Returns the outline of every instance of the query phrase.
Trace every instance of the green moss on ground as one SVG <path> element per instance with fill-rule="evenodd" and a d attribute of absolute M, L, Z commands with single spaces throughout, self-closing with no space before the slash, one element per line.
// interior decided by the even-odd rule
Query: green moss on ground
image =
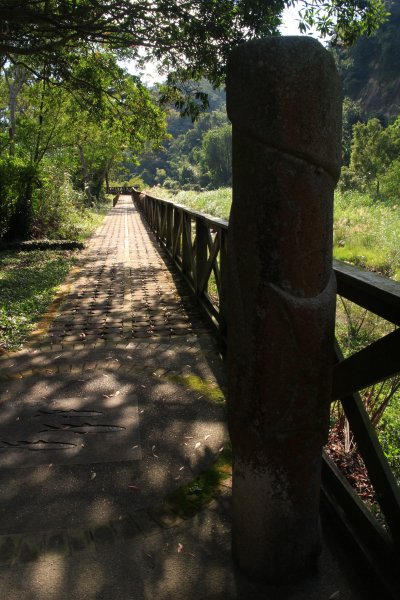
<path fill-rule="evenodd" d="M 218 495 L 218 488 L 225 481 L 231 477 L 232 451 L 228 443 L 219 454 L 217 461 L 207 469 L 201 473 L 191 482 L 180 487 L 167 496 L 164 504 L 167 509 L 182 518 L 187 518 L 192 516 L 205 507 Z"/>
<path fill-rule="evenodd" d="M 167 379 L 188 389 L 199 393 L 209 400 L 217 402 L 225 402 L 225 397 L 224 393 L 219 386 L 212 382 L 202 379 L 195 375 L 167 375 Z"/>

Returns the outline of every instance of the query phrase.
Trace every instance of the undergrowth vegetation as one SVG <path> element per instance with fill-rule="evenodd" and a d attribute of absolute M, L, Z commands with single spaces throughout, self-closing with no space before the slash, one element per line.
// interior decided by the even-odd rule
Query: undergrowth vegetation
<path fill-rule="evenodd" d="M 63 281 L 76 260 L 77 251 L 67 250 L 17 250 L 0 250 L 0 351 L 18 349 L 26 340 L 32 330 L 52 300 L 58 288 Z M 41 233 L 49 239 L 85 240 L 100 225 L 111 205 L 110 199 L 91 208 L 73 207 L 73 197 L 70 205 L 66 201 L 62 207 L 51 207 L 57 218 L 62 217 L 57 228 L 52 220 L 52 228 L 42 228 Z"/>
<path fill-rule="evenodd" d="M 334 237 L 334 254 L 335 258 L 375 271 L 400 281 L 400 204 L 375 200 L 368 194 L 357 192 L 337 192 L 335 199 Z"/>
<path fill-rule="evenodd" d="M 51 301 L 57 288 L 61 284 L 75 260 L 76 251 L 37 250 L 26 252 L 0 252 L 0 350 L 16 350 L 26 339 L 32 329 Z"/>

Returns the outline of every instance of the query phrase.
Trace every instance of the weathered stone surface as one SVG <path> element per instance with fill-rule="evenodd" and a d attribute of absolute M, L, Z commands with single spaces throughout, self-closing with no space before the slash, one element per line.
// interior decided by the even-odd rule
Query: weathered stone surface
<path fill-rule="evenodd" d="M 229 90 L 227 108 L 230 119 L 243 131 L 264 143 L 268 141 L 270 146 L 324 168 L 338 180 L 341 163 L 341 138 L 338 134 L 338 126 L 341 122 L 341 88 L 332 55 L 316 39 L 296 36 L 272 37 L 253 41 L 235 48 L 231 55 L 228 68 L 227 83 Z"/>
<path fill-rule="evenodd" d="M 233 486 L 233 551 L 239 565 L 249 574 L 273 580 L 286 580 L 303 572 L 316 556 L 319 546 L 318 508 L 321 452 L 328 428 L 335 301 L 335 286 L 332 270 L 332 218 L 333 192 L 340 170 L 340 83 L 331 57 L 315 39 L 294 38 L 270 38 L 243 45 L 233 52 L 228 67 L 227 105 L 233 128 L 233 201 L 229 230 L 229 302 L 227 306 L 229 382 L 229 427 L 234 451 Z"/>

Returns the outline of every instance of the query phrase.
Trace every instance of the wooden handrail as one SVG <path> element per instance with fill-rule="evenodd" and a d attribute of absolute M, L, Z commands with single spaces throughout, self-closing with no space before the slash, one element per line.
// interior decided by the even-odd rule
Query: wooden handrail
<path fill-rule="evenodd" d="M 333 264 L 337 282 L 337 292 L 342 296 L 378 315 L 390 322 L 400 326 L 400 286 L 398 282 L 392 280 L 379 275 L 339 261 L 334 260 Z"/>
<path fill-rule="evenodd" d="M 132 190 L 133 198 L 144 213 L 149 224 L 189 285 L 223 343 L 227 342 L 224 310 L 226 299 L 226 260 L 228 244 L 228 222 L 174 203 L 170 200 L 161 199 Z M 354 434 L 358 448 L 365 463 L 383 513 L 389 526 L 394 543 L 400 550 L 400 501 L 399 490 L 357 391 L 400 372 L 400 330 L 395 330 L 364 349 L 345 359 L 337 346 L 333 380 L 333 400 L 340 399 Z M 334 260 L 333 267 L 336 276 L 338 294 L 378 315 L 396 326 L 400 325 L 400 284 L 374 273 Z M 330 477 L 323 485 L 328 486 L 333 480 L 339 486 L 338 479 Z M 209 283 L 214 274 L 213 290 L 210 294 Z M 360 509 L 354 505 L 355 514 Z M 336 489 L 335 495 L 341 497 Z M 332 473 L 327 467 L 326 472 Z"/>

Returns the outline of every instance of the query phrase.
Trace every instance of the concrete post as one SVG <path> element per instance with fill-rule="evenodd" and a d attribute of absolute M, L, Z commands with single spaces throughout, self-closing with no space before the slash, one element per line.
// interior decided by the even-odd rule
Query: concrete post
<path fill-rule="evenodd" d="M 286 581 L 297 578 L 313 564 L 320 550 L 319 498 L 321 455 L 328 431 L 335 302 L 335 286 L 332 268 L 332 220 L 333 190 L 340 174 L 341 138 L 341 99 L 340 84 L 332 56 L 314 39 L 303 37 L 272 37 L 239 46 L 232 52 L 228 66 L 227 89 L 228 114 L 233 125 L 233 202 L 229 227 L 227 324 L 228 328 L 229 400 L 229 427 L 234 455 L 233 478 L 233 552 L 238 565 L 250 576 L 276 581 Z"/>

